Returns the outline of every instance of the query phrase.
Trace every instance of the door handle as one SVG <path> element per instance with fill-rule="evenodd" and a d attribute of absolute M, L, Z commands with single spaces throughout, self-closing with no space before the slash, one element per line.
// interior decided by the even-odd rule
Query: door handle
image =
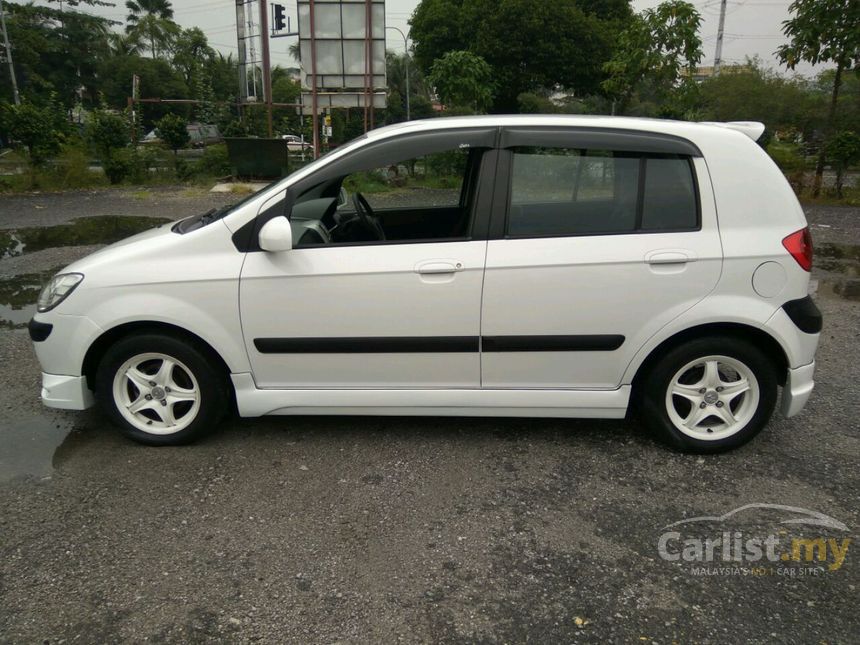
<path fill-rule="evenodd" d="M 422 275 L 445 274 L 454 273 L 463 269 L 463 263 L 451 261 L 428 261 L 416 265 L 415 272 Z"/>
<path fill-rule="evenodd" d="M 645 259 L 647 263 L 653 265 L 682 264 L 696 260 L 695 256 L 685 251 L 676 251 L 658 251 L 647 254 Z"/>

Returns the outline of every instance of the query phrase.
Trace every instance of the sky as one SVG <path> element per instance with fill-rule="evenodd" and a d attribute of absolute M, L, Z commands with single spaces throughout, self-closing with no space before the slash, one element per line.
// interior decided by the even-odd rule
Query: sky
<path fill-rule="evenodd" d="M 765 65 L 784 72 L 773 53 L 786 40 L 781 33 L 782 22 L 787 19 L 790 0 L 730 0 L 728 4 L 723 51 L 723 60 L 728 63 L 743 62 L 747 56 L 759 56 Z M 205 32 L 212 46 L 225 53 L 237 52 L 235 21 L 235 0 L 172 0 L 176 22 L 185 27 L 197 26 Z M 703 17 L 701 33 L 705 55 L 701 65 L 713 65 L 720 4 L 720 0 L 694 0 L 695 5 Z M 408 19 L 420 0 L 386 0 L 386 24 L 408 32 Z M 294 38 L 272 39 L 270 47 L 273 64 L 292 66 L 296 64 L 288 53 L 289 45 L 295 42 Z M 86 11 L 103 15 L 122 22 L 126 14 L 123 0 L 117 0 L 117 7 L 87 7 Z M 404 47 L 402 38 L 396 31 L 387 30 L 387 48 L 401 53 Z M 662 0 L 633 0 L 633 6 L 636 11 L 656 6 Z M 296 0 L 280 0 L 286 7 L 286 13 L 296 25 Z M 798 66 L 797 72 L 808 75 L 815 73 L 821 68 Z"/>

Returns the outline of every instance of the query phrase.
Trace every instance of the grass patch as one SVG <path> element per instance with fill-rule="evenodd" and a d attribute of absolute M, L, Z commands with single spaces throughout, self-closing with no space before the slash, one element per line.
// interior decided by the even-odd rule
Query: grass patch
<path fill-rule="evenodd" d="M 238 183 L 230 185 L 230 193 L 237 195 L 248 195 L 256 191 L 254 189 L 251 185 Z"/>
<path fill-rule="evenodd" d="M 108 186 L 108 182 L 103 172 L 91 169 L 89 157 L 84 149 L 67 145 L 58 158 L 42 166 L 34 168 L 21 164 L 17 165 L 2 164 L 10 169 L 23 167 L 23 173 L 0 176 L 0 192 L 19 192 L 42 191 L 48 192 Z M 2 158 L 7 162 L 14 152 Z"/>
<path fill-rule="evenodd" d="M 150 199 L 154 196 L 151 191 L 144 189 L 132 192 L 132 198 L 141 201 L 145 201 Z"/>

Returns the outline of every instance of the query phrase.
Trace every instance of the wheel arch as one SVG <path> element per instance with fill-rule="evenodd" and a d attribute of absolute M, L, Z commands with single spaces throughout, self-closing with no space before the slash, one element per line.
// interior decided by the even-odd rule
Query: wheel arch
<path fill-rule="evenodd" d="M 657 361 L 670 350 L 692 340 L 709 336 L 731 336 L 751 341 L 764 351 L 773 364 L 777 375 L 777 380 L 780 385 L 785 385 L 789 362 L 785 350 L 776 338 L 761 328 L 741 323 L 729 323 L 710 323 L 698 325 L 682 330 L 665 339 L 652 349 L 636 369 L 632 382 L 634 393 L 640 389 L 639 385 Z"/>
<path fill-rule="evenodd" d="M 151 333 L 159 333 L 176 337 L 191 343 L 211 358 L 215 364 L 221 368 L 228 382 L 230 371 L 229 367 L 218 351 L 209 343 L 198 335 L 183 328 L 169 323 L 154 321 L 135 321 L 123 323 L 103 332 L 88 348 L 82 363 L 81 373 L 86 379 L 89 389 L 95 391 L 96 372 L 101 361 L 109 347 L 121 339 L 134 334 Z"/>

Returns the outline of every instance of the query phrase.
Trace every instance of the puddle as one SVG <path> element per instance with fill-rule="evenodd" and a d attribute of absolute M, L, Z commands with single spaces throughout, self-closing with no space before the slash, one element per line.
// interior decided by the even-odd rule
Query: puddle
<path fill-rule="evenodd" d="M 4 258 L 20 256 L 26 253 L 57 247 L 109 244 L 173 220 L 170 219 L 135 216 L 122 216 L 108 217 L 101 216 L 77 218 L 68 223 L 55 226 L 24 228 L 0 231 L 0 257 Z"/>
<path fill-rule="evenodd" d="M 0 426 L 0 483 L 24 476 L 46 477 L 51 475 L 54 470 L 53 463 L 55 454 L 70 434 L 71 426 L 61 421 L 40 416 L 30 419 L 3 422 Z"/>
<path fill-rule="evenodd" d="M 860 279 L 823 279 L 825 280 L 812 281 L 816 284 L 811 284 L 811 291 L 813 295 L 819 295 L 825 297 L 834 297 L 854 301 L 860 301 Z"/>
<path fill-rule="evenodd" d="M 36 273 L 23 274 L 6 278 L 0 279 L 0 328 L 15 329 L 25 328 L 35 311 L 35 304 L 42 285 L 62 267 L 56 267 L 52 269 Z"/>
<path fill-rule="evenodd" d="M 814 246 L 814 267 L 823 271 L 839 273 L 854 276 L 860 275 L 860 245 L 829 243 Z"/>
<path fill-rule="evenodd" d="M 838 298 L 853 301 L 860 301 L 860 245 L 832 243 L 826 243 L 815 246 L 814 270 L 826 274 L 811 283 L 811 292 L 822 297 Z"/>

